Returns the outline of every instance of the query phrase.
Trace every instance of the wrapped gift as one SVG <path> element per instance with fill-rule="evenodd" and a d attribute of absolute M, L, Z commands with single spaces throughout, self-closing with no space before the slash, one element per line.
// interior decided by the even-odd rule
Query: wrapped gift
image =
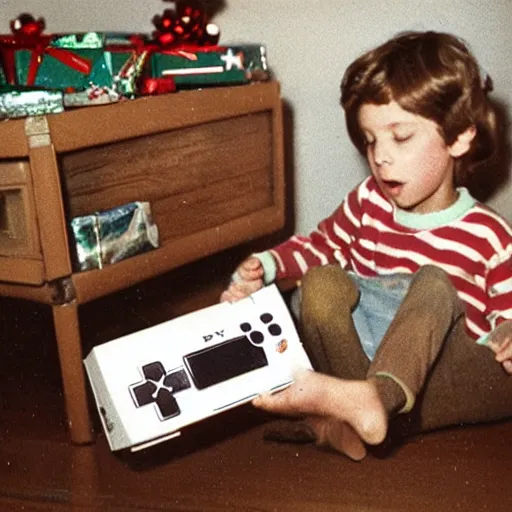
<path fill-rule="evenodd" d="M 135 92 L 135 82 L 145 62 L 144 46 L 146 42 L 145 36 L 122 33 L 108 33 L 94 32 L 45 35 L 41 33 L 42 26 L 38 32 L 29 34 L 13 31 L 13 35 L 0 35 L 0 84 L 16 85 L 20 88 L 35 87 L 42 89 L 69 91 L 83 91 L 91 87 L 102 87 L 115 88 L 131 97 Z"/>
<path fill-rule="evenodd" d="M 265 46 L 259 45 L 242 45 L 240 46 L 213 46 L 209 47 L 185 46 L 173 49 L 157 51 L 152 54 L 151 61 L 151 71 L 154 77 L 162 77 L 169 76 L 173 77 L 177 87 L 190 86 L 236 84 L 247 83 L 254 80 L 264 80 L 268 78 L 268 71 Z"/>
<path fill-rule="evenodd" d="M 71 228 L 74 238 L 79 270 L 101 269 L 104 265 L 111 264 L 158 247 L 158 229 L 152 220 L 149 202 L 133 202 L 105 211 L 95 213 L 91 215 L 76 217 L 71 222 Z"/>
<path fill-rule="evenodd" d="M 0 88 L 0 119 L 11 118 L 17 118 L 29 116 L 43 115 L 63 112 L 64 108 L 63 101 L 63 93 L 59 91 L 27 90 L 23 91 L 13 90 L 5 86 Z"/>
<path fill-rule="evenodd" d="M 153 45 L 148 42 L 147 36 L 142 34 L 120 33 L 107 33 L 105 45 L 105 58 L 112 75 L 114 87 L 117 93 L 121 96 L 131 98 L 138 94 L 139 90 L 139 79 L 142 75 L 144 69 L 147 65 L 149 55 L 152 50 Z"/>
<path fill-rule="evenodd" d="M 30 85 L 47 89 L 72 90 L 84 90 L 91 84 L 98 86 L 113 86 L 112 72 L 106 62 L 104 49 L 105 41 L 104 33 L 90 32 L 92 33 L 58 35 L 52 36 L 47 45 L 42 48 L 35 48 L 17 49 L 14 53 L 16 84 L 21 85 Z"/>
<path fill-rule="evenodd" d="M 63 98 L 64 107 L 67 108 L 102 105 L 118 102 L 121 98 L 119 94 L 115 89 L 107 87 L 100 87 L 92 85 L 85 90 L 81 91 L 64 93 Z"/>
<path fill-rule="evenodd" d="M 220 29 L 210 21 L 204 6 L 200 1 L 192 0 L 178 3 L 174 9 L 166 9 L 162 15 L 153 17 L 156 30 L 151 35 L 119 32 L 100 32 L 45 34 L 44 18 L 37 19 L 26 13 L 11 21 L 11 34 L 0 35 L 0 88 L 13 87 L 20 93 L 30 91 L 28 95 L 7 94 L 3 99 L 1 117 L 16 117 L 62 111 L 62 101 L 65 108 L 100 105 L 138 96 L 167 93 L 181 89 L 217 85 L 242 84 L 258 80 L 265 80 L 269 78 L 265 46 L 253 44 L 218 46 Z M 62 96 L 45 94 L 41 91 L 60 91 Z M 28 100 L 26 107 L 22 109 L 24 97 Z"/>
<path fill-rule="evenodd" d="M 231 46 L 234 53 L 243 52 L 244 58 L 243 62 L 244 68 L 245 76 L 248 81 L 264 81 L 269 79 L 269 73 L 267 59 L 266 47 L 258 44 L 246 44 L 242 46 Z"/>

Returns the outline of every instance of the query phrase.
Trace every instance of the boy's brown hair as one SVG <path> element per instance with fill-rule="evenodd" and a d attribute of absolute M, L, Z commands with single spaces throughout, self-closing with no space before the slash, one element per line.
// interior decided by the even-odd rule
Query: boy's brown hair
<path fill-rule="evenodd" d="M 364 138 L 359 128 L 358 115 L 362 103 L 385 104 L 395 100 L 403 109 L 431 120 L 439 126 L 440 133 L 448 145 L 453 144 L 459 135 L 472 126 L 476 127 L 476 135 L 468 152 L 456 161 L 455 174 L 456 184 L 464 184 L 469 172 L 477 165 L 490 158 L 496 150 L 497 141 L 494 111 L 485 96 L 490 89 L 490 79 L 486 77 L 484 84 L 476 60 L 462 40 L 450 34 L 430 32 L 408 32 L 400 34 L 378 47 L 362 55 L 347 68 L 341 84 L 341 103 L 345 111 L 347 128 L 352 141 L 362 154 L 366 154 Z"/>

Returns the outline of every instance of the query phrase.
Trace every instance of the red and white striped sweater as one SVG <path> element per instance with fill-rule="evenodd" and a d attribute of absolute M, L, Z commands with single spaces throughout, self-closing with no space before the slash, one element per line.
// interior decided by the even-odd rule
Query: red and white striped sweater
<path fill-rule="evenodd" d="M 432 264 L 446 270 L 466 307 L 466 322 L 469 334 L 476 339 L 482 338 L 502 321 L 512 319 L 512 227 L 490 208 L 473 200 L 466 189 L 460 189 L 457 202 L 444 211 L 421 215 L 399 210 L 390 203 L 381 192 L 373 178 L 369 177 L 351 192 L 331 216 L 321 222 L 309 237 L 296 235 L 271 250 L 277 267 L 276 278 L 300 278 L 310 267 L 337 262 L 345 269 L 366 277 L 398 273 L 414 273 L 423 265 Z"/>

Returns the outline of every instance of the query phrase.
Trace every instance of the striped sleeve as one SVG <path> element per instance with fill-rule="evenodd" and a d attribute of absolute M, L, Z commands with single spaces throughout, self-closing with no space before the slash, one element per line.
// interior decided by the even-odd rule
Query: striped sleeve
<path fill-rule="evenodd" d="M 472 309 L 472 303 L 468 301 L 467 321 L 470 328 L 473 321 L 473 331 L 481 337 L 505 321 L 512 320 L 512 228 L 506 221 L 487 206 L 478 204 L 469 215 L 465 216 L 465 222 L 461 225 L 465 230 L 466 236 L 471 242 L 468 249 L 479 251 L 485 264 L 485 268 L 481 275 L 483 280 L 482 291 L 484 295 L 484 307 L 478 307 L 477 302 Z M 485 321 L 485 328 L 480 328 L 478 312 L 480 312 L 480 323 Z M 473 293 L 471 299 L 477 299 L 477 294 Z M 473 237 L 467 237 L 468 232 Z"/>
<path fill-rule="evenodd" d="M 507 262 L 502 264 L 492 271 L 489 276 L 489 281 L 491 285 L 489 293 L 490 297 L 490 302 L 489 306 L 490 312 L 488 319 L 493 329 L 505 320 L 512 320 L 512 279 L 511 275 L 512 269 L 512 259 Z"/>
<path fill-rule="evenodd" d="M 487 281 L 487 287 L 489 299 L 488 308 L 489 313 L 487 319 L 493 329 L 505 320 L 512 320 L 512 242 L 499 254 L 500 257 L 496 258 L 488 272 Z"/>
<path fill-rule="evenodd" d="M 349 193 L 341 205 L 328 217 L 320 222 L 316 230 L 312 232 L 309 236 L 295 235 L 286 241 L 272 249 L 271 252 L 277 264 L 277 279 L 291 278 L 298 279 L 306 273 L 309 268 L 338 262 L 343 268 L 348 268 L 350 259 L 350 247 L 355 239 L 361 225 L 362 208 L 361 201 L 368 179 Z"/>

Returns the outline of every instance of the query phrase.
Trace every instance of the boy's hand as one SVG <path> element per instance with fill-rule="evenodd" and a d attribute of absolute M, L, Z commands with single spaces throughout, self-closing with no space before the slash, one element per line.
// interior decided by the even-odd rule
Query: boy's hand
<path fill-rule="evenodd" d="M 235 302 L 244 298 L 250 295 L 264 286 L 263 280 L 264 270 L 260 260 L 255 257 L 249 257 L 240 264 L 236 271 L 238 279 L 232 282 L 226 290 L 221 294 L 220 301 L 223 302 Z"/>
<path fill-rule="evenodd" d="M 501 363 L 505 371 L 510 375 L 512 375 L 512 321 L 506 321 L 499 325 L 491 334 L 487 344 L 495 354 L 495 358 L 498 363 Z"/>

